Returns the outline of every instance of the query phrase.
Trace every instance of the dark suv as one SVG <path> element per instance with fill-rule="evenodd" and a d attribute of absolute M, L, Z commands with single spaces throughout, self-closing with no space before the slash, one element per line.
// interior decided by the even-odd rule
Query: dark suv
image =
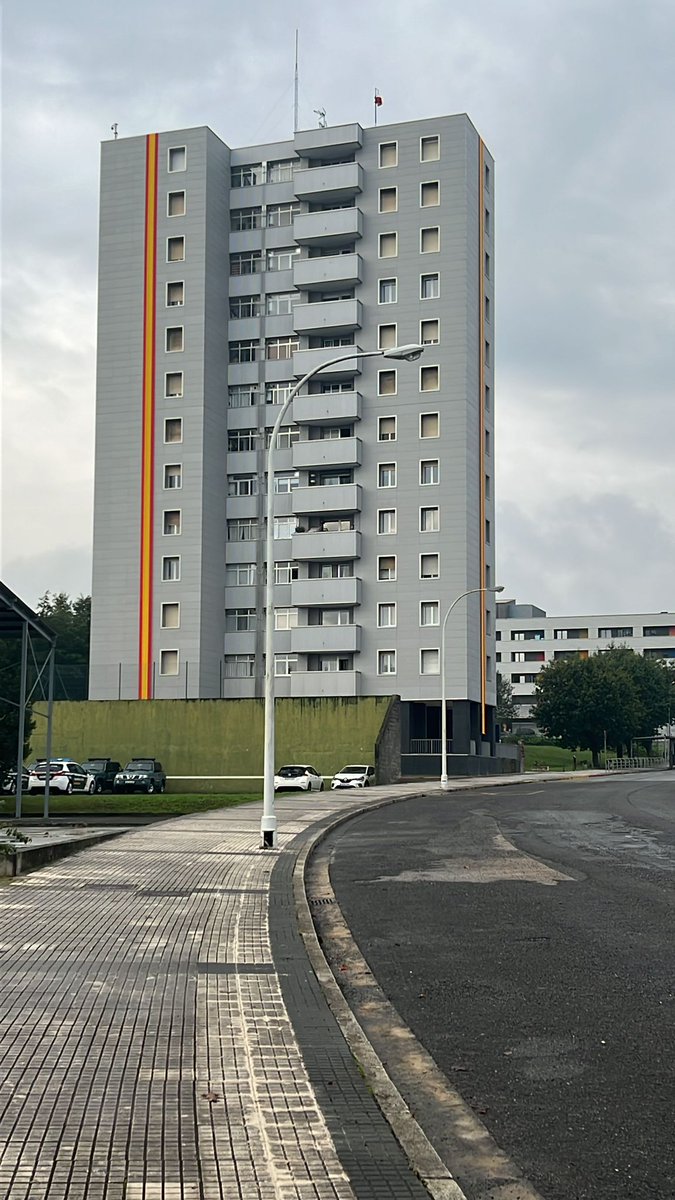
<path fill-rule="evenodd" d="M 93 775 L 95 783 L 94 790 L 97 794 L 107 791 L 113 792 L 115 777 L 121 770 L 121 764 L 117 761 L 106 758 L 93 758 L 83 761 L 82 765 L 86 771 Z"/>
<path fill-rule="evenodd" d="M 143 791 L 147 793 L 159 792 L 164 793 L 166 785 L 166 776 L 163 770 L 161 763 L 153 759 L 140 757 L 130 760 L 123 769 L 116 774 L 114 781 L 114 792 L 130 792 Z"/>

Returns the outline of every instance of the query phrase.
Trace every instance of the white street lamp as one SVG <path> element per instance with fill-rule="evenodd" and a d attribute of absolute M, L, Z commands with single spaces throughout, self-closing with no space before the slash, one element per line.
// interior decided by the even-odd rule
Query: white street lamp
<path fill-rule="evenodd" d="M 440 785 L 443 790 L 447 790 L 449 784 L 447 770 L 447 725 L 446 692 L 445 646 L 447 621 L 455 606 L 463 599 L 472 594 L 490 592 L 499 593 L 504 590 L 503 584 L 498 586 L 482 587 L 470 589 L 457 596 L 446 611 L 442 625 L 441 638 L 441 661 L 440 665 L 441 673 L 441 772 Z"/>
<path fill-rule="evenodd" d="M 265 660 L 264 715 L 264 762 L 263 811 L 261 823 L 261 849 L 274 848 L 277 843 L 277 825 L 275 813 L 274 778 L 275 756 L 275 683 L 273 646 L 274 624 L 274 537 L 273 533 L 274 465 L 277 437 L 284 417 L 293 400 L 308 381 L 328 367 L 356 358 L 375 357 L 412 361 L 418 359 L 425 350 L 424 345 L 410 344 L 387 349 L 364 351 L 358 350 L 329 359 L 309 371 L 292 389 L 277 415 L 268 447 L 266 464 L 267 478 L 266 516 Z"/>

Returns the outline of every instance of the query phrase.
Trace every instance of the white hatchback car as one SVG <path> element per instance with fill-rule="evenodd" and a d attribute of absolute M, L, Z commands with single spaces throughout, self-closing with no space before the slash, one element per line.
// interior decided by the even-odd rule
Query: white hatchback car
<path fill-rule="evenodd" d="M 343 768 L 333 777 L 331 785 L 332 789 L 343 788 L 364 788 L 375 784 L 375 771 L 373 765 L 349 765 Z"/>
<path fill-rule="evenodd" d="M 324 791 L 324 779 L 312 766 L 304 764 L 283 765 L 274 776 L 274 792 L 285 790 Z"/>
<path fill-rule="evenodd" d="M 87 771 L 79 764 L 69 759 L 51 759 L 49 766 L 49 784 L 50 792 L 60 792 L 66 794 L 77 792 L 93 793 L 95 788 L 95 780 L 94 775 Z M 28 782 L 26 790 L 28 794 L 45 791 L 45 786 L 47 766 L 45 759 L 34 764 L 29 770 Z"/>

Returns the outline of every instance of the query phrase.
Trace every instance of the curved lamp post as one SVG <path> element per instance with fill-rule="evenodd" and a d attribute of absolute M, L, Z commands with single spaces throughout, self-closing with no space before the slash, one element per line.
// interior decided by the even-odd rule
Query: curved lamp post
<path fill-rule="evenodd" d="M 445 651 L 446 629 L 448 619 L 455 606 L 463 599 L 472 594 L 492 592 L 499 593 L 504 590 L 503 584 L 498 586 L 482 587 L 470 589 L 458 595 L 450 605 L 445 614 L 442 625 L 441 638 L 441 770 L 440 786 L 443 790 L 447 790 L 449 785 L 447 770 L 447 726 L 446 693 Z"/>
<path fill-rule="evenodd" d="M 422 345 L 413 344 L 385 349 L 352 352 L 328 359 L 311 370 L 294 386 L 277 414 L 267 453 L 266 538 L 265 645 L 264 730 L 264 764 L 263 809 L 261 824 L 261 849 L 273 848 L 277 845 L 274 786 L 275 733 L 274 717 L 275 683 L 273 646 L 274 624 L 274 461 L 277 437 L 284 417 L 291 403 L 308 381 L 330 366 L 358 358 L 375 357 L 411 361 L 418 359 L 426 347 Z"/>

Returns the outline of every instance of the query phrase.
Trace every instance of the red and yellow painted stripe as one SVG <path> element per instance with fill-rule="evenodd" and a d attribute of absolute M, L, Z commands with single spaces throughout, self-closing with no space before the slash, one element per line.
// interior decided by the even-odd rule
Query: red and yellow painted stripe
<path fill-rule="evenodd" d="M 478 217 L 479 237 L 479 329 L 479 436 L 480 440 L 479 455 L 480 484 L 479 503 L 480 587 L 486 587 L 486 527 L 485 460 L 485 235 L 484 224 L 485 202 L 485 144 L 479 140 L 479 185 L 478 189 L 479 211 Z M 480 624 L 481 686 L 481 731 L 484 736 L 487 731 L 487 638 L 486 613 L 487 593 L 481 593 Z"/>
<path fill-rule="evenodd" d="M 145 232 L 144 271 L 143 363 L 142 376 L 142 447 L 141 470 L 139 626 L 139 667 L 138 698 L 144 700 L 152 697 L 152 679 L 153 645 L 152 641 L 154 481 L 156 305 L 157 241 L 157 198 L 158 134 L 149 134 L 146 139 Z"/>

